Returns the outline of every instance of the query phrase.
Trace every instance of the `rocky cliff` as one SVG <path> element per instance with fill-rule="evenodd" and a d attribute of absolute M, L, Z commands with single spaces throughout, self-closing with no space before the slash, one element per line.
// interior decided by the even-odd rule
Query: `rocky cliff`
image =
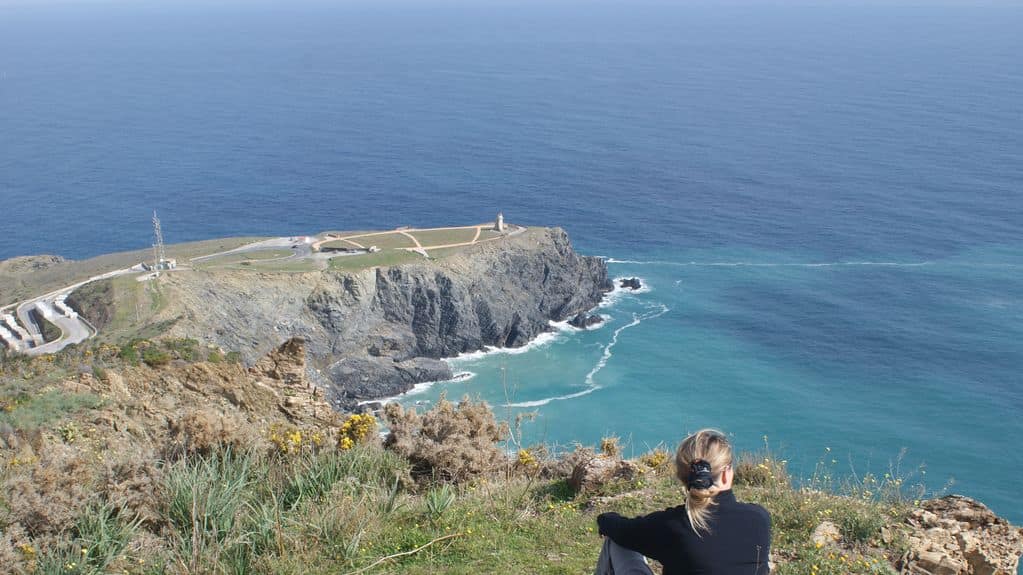
<path fill-rule="evenodd" d="M 301 336 L 307 343 L 310 379 L 326 387 L 335 405 L 348 409 L 360 400 L 389 396 L 409 390 L 416 383 L 451 377 L 450 368 L 440 359 L 490 346 L 517 348 L 550 328 L 550 322 L 563 320 L 595 306 L 611 287 L 603 260 L 576 254 L 564 230 L 534 228 L 516 236 L 475 246 L 441 259 L 351 272 L 332 271 L 286 274 L 282 273 L 185 271 L 169 274 L 160 280 L 167 309 L 161 312 L 167 320 L 176 320 L 170 335 L 189 337 L 241 352 L 250 363 L 287 339 Z"/>

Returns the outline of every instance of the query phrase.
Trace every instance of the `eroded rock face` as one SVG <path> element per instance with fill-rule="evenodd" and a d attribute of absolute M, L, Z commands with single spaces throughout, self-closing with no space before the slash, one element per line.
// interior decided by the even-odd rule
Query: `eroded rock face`
<path fill-rule="evenodd" d="M 300 337 L 293 337 L 255 363 L 251 370 L 255 374 L 274 379 L 293 385 L 299 385 L 305 382 L 306 378 L 305 340 Z"/>
<path fill-rule="evenodd" d="M 912 529 L 909 538 L 910 550 L 899 566 L 903 573 L 922 575 L 1015 575 L 1023 548 L 1023 528 L 1015 527 L 996 515 L 982 503 L 964 496 L 952 495 L 943 498 L 926 501 L 907 520 Z"/>

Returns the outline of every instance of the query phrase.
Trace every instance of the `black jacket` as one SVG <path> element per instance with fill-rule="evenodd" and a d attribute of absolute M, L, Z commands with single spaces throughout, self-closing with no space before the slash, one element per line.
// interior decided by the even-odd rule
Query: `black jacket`
<path fill-rule="evenodd" d="M 771 533 L 770 517 L 767 511 L 758 505 L 738 502 L 730 489 L 714 495 L 717 505 L 713 507 L 709 518 L 710 532 L 702 532 L 698 535 L 692 528 L 684 506 L 676 507 L 631 519 L 612 513 L 601 514 L 597 519 L 600 534 L 608 536 L 616 543 L 660 562 L 664 567 L 664 575 L 767 575 Z"/>

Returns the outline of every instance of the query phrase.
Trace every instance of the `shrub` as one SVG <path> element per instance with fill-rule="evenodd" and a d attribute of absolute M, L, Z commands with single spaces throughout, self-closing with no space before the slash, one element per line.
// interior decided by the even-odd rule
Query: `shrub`
<path fill-rule="evenodd" d="M 665 467 L 671 460 L 670 454 L 665 449 L 655 449 L 643 455 L 639 458 L 640 463 L 651 469 L 660 469 Z"/>
<path fill-rule="evenodd" d="M 739 457 L 735 467 L 735 483 L 740 485 L 755 486 L 768 486 L 773 484 L 790 485 L 790 479 L 787 470 L 787 461 L 778 459 L 770 455 L 765 456 L 744 453 Z"/>
<path fill-rule="evenodd" d="M 223 413 L 211 408 L 188 411 L 171 425 L 171 451 L 181 453 L 195 453 L 206 455 L 228 448 L 242 448 L 252 446 L 256 441 L 255 435 L 248 432 L 250 426 L 240 418 Z"/>
<path fill-rule="evenodd" d="M 618 457 L 621 452 L 619 437 L 611 436 L 613 437 L 606 437 L 601 439 L 600 449 L 602 454 L 608 457 Z"/>
<path fill-rule="evenodd" d="M 304 451 L 316 451 L 325 444 L 327 439 L 325 434 L 319 430 L 307 429 L 303 430 L 296 426 L 288 424 L 273 423 L 268 430 L 268 439 L 278 453 L 285 455 L 294 454 Z"/>
<path fill-rule="evenodd" d="M 432 409 L 420 415 L 415 409 L 405 410 L 397 403 L 387 404 L 384 414 L 390 429 L 384 446 L 410 459 L 413 476 L 418 478 L 431 477 L 441 480 L 459 482 L 508 464 L 507 456 L 495 445 L 508 435 L 507 425 L 497 423 L 489 406 L 483 402 L 473 402 L 466 397 L 456 406 L 442 397 Z"/>
<path fill-rule="evenodd" d="M 242 363 L 242 356 L 240 352 L 236 351 L 231 351 L 226 354 L 224 358 L 228 363 L 233 363 L 238 364 Z"/>
<path fill-rule="evenodd" d="M 59 434 L 65 443 L 74 443 L 81 433 L 75 422 L 71 421 L 62 425 L 57 428 Z"/>
<path fill-rule="evenodd" d="M 9 475 L 2 485 L 6 499 L 7 519 L 22 526 L 31 537 L 38 538 L 60 533 L 70 529 L 83 508 L 92 502 L 95 495 L 93 488 L 93 466 L 84 458 L 61 444 L 56 445 L 40 452 L 38 460 L 34 461 L 27 471 Z"/>
<path fill-rule="evenodd" d="M 92 368 L 92 373 L 95 378 L 100 381 L 105 383 L 109 381 L 109 375 L 106 369 L 95 364 Z"/>
<path fill-rule="evenodd" d="M 168 352 L 159 349 L 155 347 L 147 347 L 142 353 L 142 361 L 150 367 L 160 367 L 169 364 L 172 358 Z"/>
<path fill-rule="evenodd" d="M 140 357 L 134 342 L 131 342 L 121 347 L 118 356 L 126 363 L 130 365 L 138 365 Z"/>
<path fill-rule="evenodd" d="M 367 413 L 365 414 L 352 414 L 343 422 L 340 428 L 338 438 L 338 449 L 343 450 L 347 450 L 370 439 L 375 431 L 377 426 L 376 418 L 372 415 Z"/>
<path fill-rule="evenodd" d="M 192 362 L 198 359 L 199 354 L 198 349 L 200 344 L 197 340 L 189 338 L 169 338 L 162 341 L 164 348 L 175 355 L 177 358 L 188 362 Z"/>

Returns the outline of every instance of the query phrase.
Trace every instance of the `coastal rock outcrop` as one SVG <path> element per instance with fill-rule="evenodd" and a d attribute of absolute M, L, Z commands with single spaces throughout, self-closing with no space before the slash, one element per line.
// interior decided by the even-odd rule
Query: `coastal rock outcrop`
<path fill-rule="evenodd" d="M 569 325 L 578 329 L 586 329 L 602 324 L 605 319 L 598 315 L 581 312 L 573 317 L 568 323 Z"/>
<path fill-rule="evenodd" d="M 451 371 L 441 359 L 490 347 L 519 347 L 551 328 L 550 321 L 562 321 L 593 308 L 612 287 L 603 259 L 577 255 L 563 230 L 555 228 L 530 228 L 521 234 L 474 246 L 446 258 L 350 272 L 333 270 L 285 274 L 233 271 L 191 271 L 167 275 L 161 282 L 164 300 L 170 302 L 159 318 L 173 324 L 168 335 L 194 338 L 227 350 L 239 350 L 250 364 L 289 338 L 302 336 L 308 357 L 305 377 L 326 389 L 335 406 L 351 410 L 359 401 L 400 394 L 420 382 L 451 378 Z M 263 361 L 258 369 L 278 369 Z"/>
<path fill-rule="evenodd" d="M 642 284 L 639 278 L 634 277 L 630 278 L 624 278 L 620 279 L 620 287 L 624 289 L 629 289 L 633 291 L 641 289 Z"/>
<path fill-rule="evenodd" d="M 911 529 L 908 539 L 910 549 L 899 565 L 902 573 L 918 575 L 1015 575 L 1023 549 L 1023 528 L 1013 526 L 1006 520 L 998 516 L 980 502 L 964 496 L 952 495 L 926 501 L 906 520 Z"/>
<path fill-rule="evenodd" d="M 634 462 L 604 455 L 597 455 L 579 462 L 575 465 L 568 480 L 569 487 L 575 492 L 595 491 L 613 479 L 631 479 L 637 475 L 638 467 Z"/>

